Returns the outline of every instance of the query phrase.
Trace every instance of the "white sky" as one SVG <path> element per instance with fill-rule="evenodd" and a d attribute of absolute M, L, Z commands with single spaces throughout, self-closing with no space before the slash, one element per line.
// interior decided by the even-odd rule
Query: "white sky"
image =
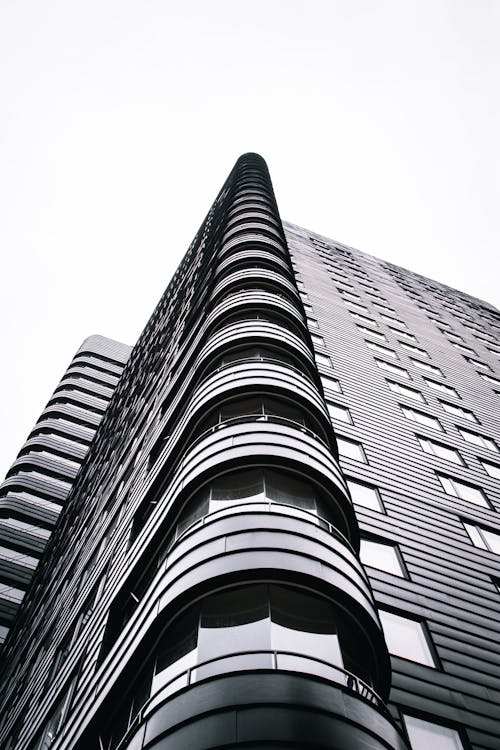
<path fill-rule="evenodd" d="M 30 0 L 2 0 L 0 7 L 0 246 L 2 251 L 1 400 L 0 476 L 6 471 L 83 338 L 96 332 L 133 344 L 237 157 L 248 150 L 260 152 L 268 161 L 282 217 L 500 305 L 498 285 L 500 84 L 500 2 L 496 0 L 227 0 Z"/>

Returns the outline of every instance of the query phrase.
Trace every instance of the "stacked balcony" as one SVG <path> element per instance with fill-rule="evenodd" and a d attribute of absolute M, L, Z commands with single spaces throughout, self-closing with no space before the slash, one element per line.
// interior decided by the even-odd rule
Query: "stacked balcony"
<path fill-rule="evenodd" d="M 204 278 L 209 285 L 209 305 L 185 343 L 185 356 L 176 369 L 176 384 L 150 454 L 148 483 L 134 523 L 131 553 L 137 561 L 111 607 L 102 648 L 97 694 L 116 680 L 94 723 L 77 745 L 83 749 L 90 742 L 106 750 L 149 748 L 268 748 L 406 748 L 404 741 L 385 707 L 390 685 L 389 659 L 368 580 L 359 560 L 359 532 L 348 489 L 339 466 L 335 437 L 326 408 L 301 301 L 296 285 L 266 166 L 258 155 L 242 156 L 226 183 L 223 227 L 212 249 Z"/>

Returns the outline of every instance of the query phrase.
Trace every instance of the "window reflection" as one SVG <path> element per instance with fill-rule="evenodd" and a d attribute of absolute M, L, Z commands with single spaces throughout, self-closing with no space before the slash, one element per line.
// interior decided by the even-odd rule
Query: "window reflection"
<path fill-rule="evenodd" d="M 331 501 L 322 495 L 315 486 L 293 474 L 284 471 L 268 469 L 251 469 L 238 471 L 218 477 L 206 485 L 187 502 L 178 519 L 173 535 L 173 541 L 200 519 L 209 514 L 226 509 L 231 510 L 237 506 L 255 503 L 274 503 L 281 506 L 280 512 L 290 512 L 296 517 L 299 511 L 305 512 L 305 518 L 328 529 L 328 523 L 344 532 L 344 525 Z"/>
<path fill-rule="evenodd" d="M 223 672 L 252 668 L 273 668 L 273 652 L 280 652 L 279 669 L 297 669 L 327 677 L 333 676 L 332 668 L 356 668 L 357 673 L 371 683 L 371 670 L 370 661 L 356 632 L 345 624 L 332 602 L 308 591 L 278 584 L 253 584 L 233 588 L 208 596 L 169 626 L 162 636 L 156 662 L 151 691 L 153 695 L 163 687 L 174 690 L 186 682 L 185 671 L 191 669 L 189 680 L 193 682 Z"/>
<path fill-rule="evenodd" d="M 374 672 L 373 656 L 361 629 L 329 600 L 307 589 L 275 583 L 262 582 L 237 586 L 210 594 L 190 607 L 167 626 L 127 693 L 119 703 L 103 735 L 105 750 L 114 750 L 120 743 L 137 714 L 147 702 L 150 708 L 180 689 L 212 676 L 244 670 L 275 669 L 295 671 L 317 676 L 347 686 L 352 685 L 344 670 L 351 672 L 371 686 Z"/>
<path fill-rule="evenodd" d="M 260 397 L 246 398 L 226 402 L 211 411 L 208 415 L 196 428 L 193 437 L 197 438 L 208 430 L 238 418 L 253 417 L 258 421 L 261 416 L 263 421 L 269 417 L 273 417 L 289 421 L 306 428 L 320 437 L 323 441 L 327 440 L 324 430 L 316 420 L 305 410 L 286 400 L 279 400 L 272 397 Z"/>

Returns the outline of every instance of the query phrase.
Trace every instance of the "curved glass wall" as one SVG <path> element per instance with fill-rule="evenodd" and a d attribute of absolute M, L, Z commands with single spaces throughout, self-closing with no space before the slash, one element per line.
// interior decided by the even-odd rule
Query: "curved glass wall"
<path fill-rule="evenodd" d="M 226 424 L 235 424 L 240 421 L 260 421 L 275 420 L 285 425 L 288 421 L 291 426 L 305 428 L 327 444 L 327 438 L 324 430 L 316 420 L 302 408 L 296 406 L 289 401 L 269 397 L 255 396 L 257 397 L 234 400 L 223 403 L 211 411 L 208 415 L 196 428 L 193 437 L 197 438 L 208 430 Z"/>
<path fill-rule="evenodd" d="M 106 748 L 116 748 L 144 703 L 155 702 L 155 695 L 162 701 L 178 690 L 208 678 L 244 670 L 287 670 L 321 678 L 347 687 L 373 701 L 375 694 L 355 681 L 359 678 L 367 685 L 372 685 L 374 672 L 373 658 L 358 625 L 330 600 L 304 588 L 265 582 L 232 587 L 209 595 L 190 607 L 168 625 L 159 638 L 152 654 L 145 660 L 144 665 L 104 735 Z"/>
<path fill-rule="evenodd" d="M 344 526 L 337 513 L 333 502 L 326 499 L 314 485 L 295 474 L 281 470 L 257 468 L 237 471 L 217 477 L 192 496 L 183 509 L 176 523 L 172 538 L 172 542 L 199 520 L 210 514 L 233 510 L 240 506 L 245 506 L 249 510 L 258 511 L 260 506 L 270 503 L 280 505 L 279 511 L 304 518 L 328 529 L 332 526 L 336 529 L 342 531 Z"/>
<path fill-rule="evenodd" d="M 299 327 L 298 320 L 296 325 L 294 321 L 283 318 L 270 312 L 260 310 L 253 311 L 249 309 L 230 314 L 220 320 L 216 321 L 213 327 L 213 331 L 221 330 L 236 323 L 262 321 L 276 325 L 294 334 L 303 340 L 305 340 L 304 332 Z"/>
<path fill-rule="evenodd" d="M 258 362 L 263 362 L 268 361 L 272 363 L 284 364 L 298 370 L 303 374 L 310 377 L 306 369 L 305 371 L 300 362 L 290 355 L 281 350 L 263 346 L 253 346 L 227 351 L 213 362 L 208 371 L 210 371 L 230 365 L 251 360 Z"/>

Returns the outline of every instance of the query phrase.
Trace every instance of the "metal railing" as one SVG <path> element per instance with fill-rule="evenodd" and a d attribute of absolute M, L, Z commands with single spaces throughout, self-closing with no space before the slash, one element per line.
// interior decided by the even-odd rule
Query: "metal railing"
<path fill-rule="evenodd" d="M 117 745 L 113 744 L 114 750 L 124 750 L 132 733 L 154 708 L 177 692 L 207 679 L 237 672 L 253 672 L 258 671 L 267 672 L 280 671 L 304 674 L 308 677 L 318 678 L 331 683 L 355 695 L 375 708 L 393 725 L 393 719 L 384 702 L 370 686 L 354 674 L 337 665 L 320 658 L 291 651 L 270 650 L 250 650 L 235 652 L 202 661 L 178 673 L 172 678 L 154 695 L 146 701 L 131 722 L 126 732 Z"/>

